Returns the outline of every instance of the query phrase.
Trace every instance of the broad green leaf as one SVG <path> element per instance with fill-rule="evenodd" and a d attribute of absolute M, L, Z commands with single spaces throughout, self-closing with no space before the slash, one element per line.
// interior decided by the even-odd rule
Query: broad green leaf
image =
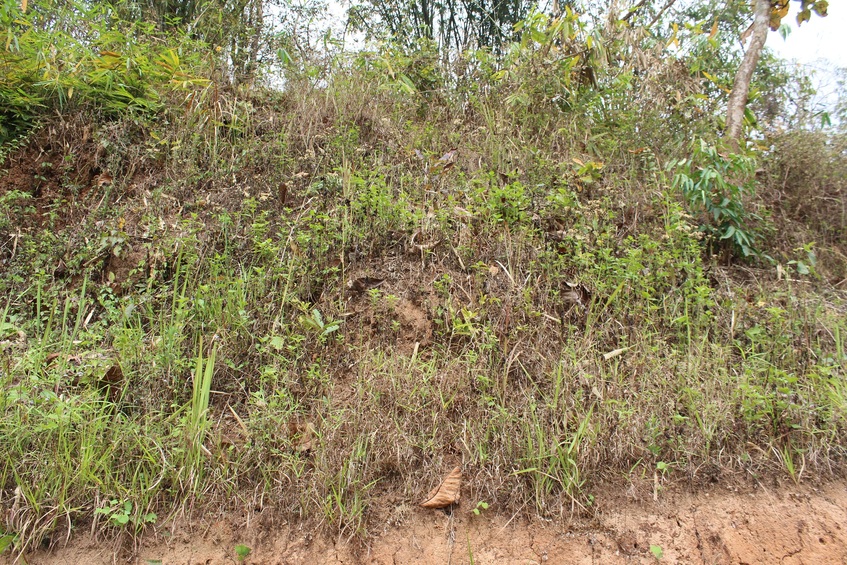
<path fill-rule="evenodd" d="M 111 518 L 116 524 L 121 525 L 126 525 L 129 521 L 130 519 L 128 515 L 118 513 L 120 514 L 115 514 L 111 516 Z"/>
<path fill-rule="evenodd" d="M 6 534 L 0 537 L 0 554 L 4 553 L 8 548 L 14 544 L 15 540 L 15 536 Z"/>

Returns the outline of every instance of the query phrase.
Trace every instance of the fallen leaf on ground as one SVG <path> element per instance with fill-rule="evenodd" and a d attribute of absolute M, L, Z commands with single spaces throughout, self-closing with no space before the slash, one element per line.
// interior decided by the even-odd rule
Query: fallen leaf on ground
<path fill-rule="evenodd" d="M 439 158 L 438 161 L 443 164 L 445 168 L 446 168 L 455 164 L 457 153 L 457 149 L 452 149 Z"/>
<path fill-rule="evenodd" d="M 444 508 L 458 502 L 461 495 L 460 491 L 462 475 L 461 467 L 455 467 L 450 474 L 446 476 L 442 482 L 428 494 L 426 499 L 419 505 L 424 508 L 435 509 Z"/>
<path fill-rule="evenodd" d="M 441 241 L 442 240 L 438 240 L 427 244 L 413 244 L 416 249 L 420 251 L 424 251 L 432 249 L 436 247 Z"/>
<path fill-rule="evenodd" d="M 348 282 L 348 288 L 355 292 L 363 292 L 379 286 L 384 282 L 384 279 L 375 278 L 366 276 L 355 279 Z"/>
<path fill-rule="evenodd" d="M 295 448 L 298 453 L 307 453 L 312 450 L 315 436 L 315 427 L 313 423 L 309 422 L 300 422 L 292 421 L 288 423 L 289 435 L 292 441 L 296 442 Z"/>
<path fill-rule="evenodd" d="M 113 385 L 118 384 L 122 382 L 124 377 L 120 366 L 116 364 L 110 367 L 106 372 L 100 381 Z"/>
<path fill-rule="evenodd" d="M 297 447 L 297 452 L 307 452 L 311 450 L 312 451 L 315 427 L 311 422 L 307 422 L 304 426 Z"/>
<path fill-rule="evenodd" d="M 630 347 L 627 347 L 623 348 L 619 348 L 604 354 L 603 355 L 604 360 L 609 360 L 620 355 L 629 349 L 630 349 Z"/>
<path fill-rule="evenodd" d="M 106 171 L 97 176 L 97 187 L 99 188 L 112 183 L 113 179 L 112 175 Z"/>

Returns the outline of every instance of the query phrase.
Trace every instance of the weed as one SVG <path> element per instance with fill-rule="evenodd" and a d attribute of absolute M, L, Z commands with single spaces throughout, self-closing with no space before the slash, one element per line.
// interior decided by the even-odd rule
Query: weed
<path fill-rule="evenodd" d="M 664 556 L 664 552 L 661 546 L 651 544 L 649 549 L 651 553 L 656 560 L 661 560 Z"/>
<path fill-rule="evenodd" d="M 122 505 L 118 499 L 112 499 L 107 506 L 95 509 L 95 514 L 99 514 L 105 516 L 111 525 L 118 528 L 125 528 L 132 525 L 135 533 L 139 533 L 144 526 L 150 524 L 154 524 L 157 520 L 157 515 L 151 512 L 140 514 L 134 512 L 132 502 L 127 500 Z"/>
<path fill-rule="evenodd" d="M 477 516 L 481 515 L 481 513 L 489 508 L 489 504 L 487 502 L 483 501 L 479 501 L 476 505 L 472 510 L 473 514 Z"/>
<path fill-rule="evenodd" d="M 10 548 L 14 547 L 17 542 L 17 536 L 11 534 L 7 534 L 0 532 L 0 556 L 4 553 Z"/>
<path fill-rule="evenodd" d="M 209 424 L 208 415 L 209 398 L 212 380 L 214 374 L 217 349 L 217 343 L 213 344 L 208 357 L 204 363 L 203 350 L 203 343 L 201 338 L 196 358 L 193 382 L 193 389 L 185 426 L 187 442 L 185 454 L 184 470 L 187 483 L 191 489 L 197 489 L 201 486 L 203 478 L 203 467 L 204 454 L 209 452 L 204 444 Z"/>
<path fill-rule="evenodd" d="M 303 314 L 297 319 L 305 330 L 315 333 L 322 344 L 333 333 L 340 329 L 341 321 L 333 320 L 325 322 L 321 314 L 318 309 L 312 309 L 310 314 Z"/>
<path fill-rule="evenodd" d="M 237 544 L 234 549 L 236 556 L 236 560 L 240 563 L 244 562 L 248 558 L 252 551 L 252 550 L 249 546 L 242 544 Z"/>

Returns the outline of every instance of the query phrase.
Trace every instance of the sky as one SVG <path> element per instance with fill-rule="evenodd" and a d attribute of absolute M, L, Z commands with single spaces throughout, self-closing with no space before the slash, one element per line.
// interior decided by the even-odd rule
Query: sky
<path fill-rule="evenodd" d="M 816 100 L 826 109 L 832 109 L 838 99 L 839 86 L 834 71 L 836 67 L 847 68 L 847 0 L 830 2 L 827 17 L 821 18 L 812 13 L 812 19 L 801 26 L 797 25 L 796 16 L 800 2 L 791 2 L 792 12 L 782 21 L 791 26 L 791 32 L 785 40 L 776 32 L 771 32 L 765 44 L 783 58 L 803 66 L 812 76 L 812 82 L 817 91 Z"/>
<path fill-rule="evenodd" d="M 813 14 L 812 20 L 799 27 L 796 22 L 796 15 L 800 2 L 792 2 L 792 12 L 783 21 L 791 26 L 792 31 L 785 41 L 777 32 L 771 32 L 767 40 L 766 45 L 774 50 L 785 59 L 797 59 L 800 63 L 815 64 L 819 59 L 828 58 L 832 63 L 842 66 L 847 66 L 847 62 L 844 58 L 847 54 L 847 2 L 841 0 L 830 3 L 827 17 L 821 18 Z"/>

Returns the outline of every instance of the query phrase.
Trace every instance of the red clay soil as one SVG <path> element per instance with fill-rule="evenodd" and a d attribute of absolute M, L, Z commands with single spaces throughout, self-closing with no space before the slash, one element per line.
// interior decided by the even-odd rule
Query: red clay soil
<path fill-rule="evenodd" d="M 272 565 L 301 563 L 452 564 L 534 563 L 590 564 L 670 563 L 737 564 L 847 564 L 847 481 L 834 481 L 818 488 L 789 485 L 762 487 L 752 490 L 718 487 L 697 494 L 660 492 L 657 501 L 599 496 L 593 517 L 566 523 L 522 520 L 496 515 L 494 505 L 481 516 L 473 516 L 469 500 L 449 512 L 410 507 L 397 507 L 392 524 L 372 533 L 365 544 L 313 535 L 294 524 L 275 524 L 254 517 L 248 527 L 243 517 L 223 519 L 204 526 L 169 525 L 144 539 L 136 551 L 115 553 L 115 542 L 96 540 L 78 533 L 67 546 L 28 555 L 25 562 L 32 565 L 137 563 L 193 565 L 237 564 L 234 546 L 244 543 L 253 550 L 243 563 Z"/>

